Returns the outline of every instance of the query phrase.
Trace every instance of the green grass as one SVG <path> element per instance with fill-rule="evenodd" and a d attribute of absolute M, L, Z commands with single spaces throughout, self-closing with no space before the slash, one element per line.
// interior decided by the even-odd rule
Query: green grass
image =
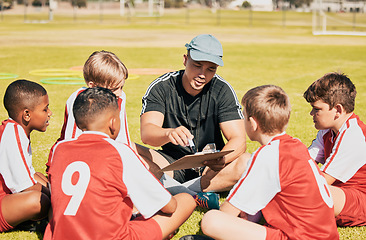
<path fill-rule="evenodd" d="M 219 68 L 218 73 L 231 83 L 240 99 L 249 88 L 264 84 L 272 84 L 279 85 L 289 94 L 292 106 L 292 113 L 287 133 L 301 139 L 306 145 L 310 144 L 316 133 L 309 115 L 310 108 L 301 95 L 311 83 L 327 72 L 340 70 L 347 73 L 356 86 L 358 92 L 355 111 L 362 119 L 366 120 L 366 38 L 351 36 L 312 36 L 311 31 L 311 13 L 286 12 L 286 23 L 281 12 L 266 13 L 253 11 L 253 18 L 250 22 L 248 11 L 220 11 L 220 15 L 211 13 L 210 10 L 190 10 L 188 19 L 186 10 L 175 10 L 171 13 L 167 12 L 162 18 L 122 18 L 116 15 L 106 15 L 100 23 L 98 15 L 80 15 L 75 22 L 71 15 L 55 15 L 54 21 L 47 24 L 24 24 L 22 15 L 12 15 L 5 13 L 0 25 L 0 72 L 19 74 L 19 78 L 30 79 L 39 82 L 43 77 L 30 75 L 29 72 L 36 69 L 59 68 L 67 68 L 83 65 L 88 56 L 94 51 L 103 49 L 115 52 L 119 56 L 129 69 L 141 68 L 183 69 L 182 56 L 185 52 L 184 44 L 200 33 L 212 33 L 221 40 L 224 48 L 224 58 L 225 66 Z M 32 137 L 33 162 L 36 170 L 44 173 L 49 149 L 59 136 L 63 121 L 64 105 L 69 95 L 82 85 L 44 85 L 50 96 L 50 107 L 53 113 L 50 125 L 45 133 L 33 132 Z M 127 80 L 124 90 L 127 95 L 127 109 L 130 133 L 135 142 L 140 143 L 139 122 L 139 115 L 141 108 L 141 99 L 148 85 L 158 75 L 140 75 L 138 79 Z M 188 234 L 201 234 L 199 224 L 204 211 L 198 208 L 181 228 L 175 239 Z M 365 227 L 338 228 L 342 239 L 366 239 Z M 42 235 L 23 232 L 0 233 L 0 239 L 42 239 Z M 5 89 L 14 79 L 0 80 L 0 97 L 2 100 Z M 253 152 L 259 144 L 248 141 L 248 151 Z M 2 105 L 0 111 L 0 119 L 7 119 L 7 114 Z M 46 16 L 31 16 L 36 20 Z"/>

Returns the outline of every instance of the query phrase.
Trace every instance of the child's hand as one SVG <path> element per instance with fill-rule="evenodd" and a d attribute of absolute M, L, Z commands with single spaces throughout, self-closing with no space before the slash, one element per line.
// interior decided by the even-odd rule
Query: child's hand
<path fill-rule="evenodd" d="M 35 180 L 39 183 L 46 187 L 48 187 L 48 180 L 46 176 L 39 172 L 36 172 L 34 175 Z"/>

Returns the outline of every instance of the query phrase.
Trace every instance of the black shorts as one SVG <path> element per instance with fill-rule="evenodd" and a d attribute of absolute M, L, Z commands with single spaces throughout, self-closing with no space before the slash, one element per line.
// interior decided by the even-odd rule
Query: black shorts
<path fill-rule="evenodd" d="M 181 170 L 173 170 L 174 174 L 173 178 L 179 182 L 182 183 L 186 182 L 192 179 L 196 178 L 200 176 L 199 172 L 196 171 L 192 169 L 183 169 Z M 157 152 L 161 154 L 170 164 L 176 161 L 177 160 L 165 153 L 160 150 L 157 150 Z M 203 168 L 200 170 L 203 171 Z"/>

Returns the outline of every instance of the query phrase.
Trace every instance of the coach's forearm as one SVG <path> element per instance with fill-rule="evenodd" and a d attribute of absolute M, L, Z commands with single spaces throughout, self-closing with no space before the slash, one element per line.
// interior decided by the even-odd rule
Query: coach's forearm
<path fill-rule="evenodd" d="M 220 122 L 220 127 L 223 134 L 227 141 L 227 142 L 223 149 L 221 150 L 230 150 L 230 149 L 234 150 L 233 152 L 229 154 L 224 157 L 225 163 L 230 163 L 246 151 L 246 136 L 244 124 L 244 120 L 240 119 L 238 120 L 234 120 L 221 123 Z"/>
<path fill-rule="evenodd" d="M 168 133 L 170 129 L 165 129 L 150 123 L 148 123 L 141 126 L 141 141 L 145 144 L 147 144 L 154 147 L 159 147 L 169 142 L 169 140 Z"/>
<path fill-rule="evenodd" d="M 222 150 L 228 150 L 232 149 L 235 150 L 231 153 L 225 156 L 224 159 L 226 164 L 231 162 L 236 159 L 242 154 L 246 151 L 246 139 L 240 136 L 241 137 L 236 137 L 229 140 L 226 144 Z"/>

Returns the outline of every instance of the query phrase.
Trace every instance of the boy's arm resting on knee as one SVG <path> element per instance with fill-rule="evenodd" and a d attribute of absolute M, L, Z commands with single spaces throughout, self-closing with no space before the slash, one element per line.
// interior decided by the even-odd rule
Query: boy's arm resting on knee
<path fill-rule="evenodd" d="M 161 209 L 160 211 L 166 214 L 170 214 L 174 213 L 177 207 L 177 201 L 173 195 L 172 197 L 168 203 L 162 208 Z"/>
<path fill-rule="evenodd" d="M 241 210 L 237 208 L 227 201 L 225 201 L 220 207 L 220 211 L 224 212 L 230 215 L 237 216 L 240 214 Z"/>

